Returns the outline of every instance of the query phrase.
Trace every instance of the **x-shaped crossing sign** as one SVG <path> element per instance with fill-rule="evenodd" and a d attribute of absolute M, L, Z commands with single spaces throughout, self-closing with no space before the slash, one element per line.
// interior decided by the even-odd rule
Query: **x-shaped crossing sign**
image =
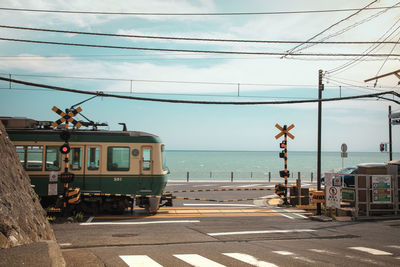
<path fill-rule="evenodd" d="M 52 123 L 51 125 L 55 128 L 66 121 L 71 123 L 77 128 L 79 128 L 83 125 L 78 121 L 76 121 L 73 117 L 83 110 L 79 107 L 77 109 L 73 109 L 68 112 L 68 114 L 67 114 L 55 106 L 51 109 L 59 115 L 62 117 L 58 120 Z"/>
<path fill-rule="evenodd" d="M 274 137 L 277 139 L 281 137 L 281 136 L 285 134 L 292 139 L 294 139 L 294 136 L 290 133 L 288 132 L 295 127 L 294 124 L 292 124 L 288 127 L 287 128 L 285 124 L 284 127 L 283 127 L 278 124 L 276 124 L 275 126 L 278 130 L 282 131 Z"/>

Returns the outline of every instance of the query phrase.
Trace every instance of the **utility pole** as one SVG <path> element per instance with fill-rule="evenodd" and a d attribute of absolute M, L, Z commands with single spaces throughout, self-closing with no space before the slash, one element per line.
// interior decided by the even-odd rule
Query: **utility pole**
<path fill-rule="evenodd" d="M 322 91 L 324 90 L 324 86 L 322 82 L 322 77 L 323 71 L 319 69 L 318 76 L 318 134 L 317 155 L 317 190 L 320 191 L 321 189 L 321 134 L 322 114 Z M 321 203 L 317 203 L 317 215 L 321 215 Z"/>
<path fill-rule="evenodd" d="M 392 161 L 392 121 L 391 117 L 392 113 L 391 111 L 391 107 L 389 104 L 388 110 L 389 126 L 389 161 Z"/>

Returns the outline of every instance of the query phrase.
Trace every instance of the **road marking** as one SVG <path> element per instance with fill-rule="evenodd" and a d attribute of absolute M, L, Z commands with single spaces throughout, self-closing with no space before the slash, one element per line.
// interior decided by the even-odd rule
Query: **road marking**
<path fill-rule="evenodd" d="M 274 253 L 286 256 L 290 255 L 294 255 L 294 253 L 287 251 L 273 251 Z"/>
<path fill-rule="evenodd" d="M 175 254 L 174 256 L 187 263 L 193 266 L 200 267 L 223 267 L 226 265 L 222 265 L 209 259 L 208 259 L 197 254 Z"/>
<path fill-rule="evenodd" d="M 227 207 L 231 206 L 236 207 L 256 207 L 256 205 L 252 204 L 199 204 L 185 203 L 182 205 L 187 206 L 218 206 L 225 207 L 223 206 Z"/>
<path fill-rule="evenodd" d="M 399 249 L 400 249 L 400 246 L 396 245 L 390 245 L 386 247 L 394 248 Z"/>
<path fill-rule="evenodd" d="M 72 246 L 72 244 L 70 243 L 60 243 L 59 246 L 61 247 Z"/>
<path fill-rule="evenodd" d="M 391 253 L 380 250 L 364 247 L 348 247 L 351 249 L 360 251 L 368 253 L 374 255 L 394 255 Z"/>
<path fill-rule="evenodd" d="M 316 230 L 310 229 L 292 229 L 290 230 L 271 230 L 253 231 L 248 231 L 230 232 L 211 233 L 207 233 L 208 235 L 213 236 L 232 235 L 238 235 L 257 234 L 263 234 L 268 233 L 266 234 L 275 233 L 293 233 L 308 232 L 312 232 Z"/>
<path fill-rule="evenodd" d="M 261 186 L 264 184 L 250 184 L 246 185 L 236 186 L 238 188 L 245 188 L 250 187 L 248 188 L 254 187 Z"/>
<path fill-rule="evenodd" d="M 275 265 L 275 264 L 263 261 L 261 261 L 256 258 L 252 256 L 247 254 L 237 253 L 224 253 L 222 254 L 231 257 L 235 259 L 246 263 L 254 266 L 263 267 L 274 267 L 278 265 Z"/>
<path fill-rule="evenodd" d="M 331 251 L 320 249 L 309 249 L 310 251 L 319 253 L 323 254 L 332 255 L 337 255 L 337 253 Z"/>
<path fill-rule="evenodd" d="M 201 222 L 198 220 L 179 220 L 175 221 L 156 221 L 138 222 L 103 222 L 85 223 L 84 223 L 79 224 L 85 226 L 92 225 L 137 225 L 154 224 L 158 224 L 177 223 L 196 223 Z"/>
<path fill-rule="evenodd" d="M 135 266 L 152 267 L 161 267 L 163 266 L 157 263 L 157 262 L 153 260 L 149 257 L 145 255 L 127 255 L 125 256 L 119 256 L 127 265 L 131 267 Z"/>

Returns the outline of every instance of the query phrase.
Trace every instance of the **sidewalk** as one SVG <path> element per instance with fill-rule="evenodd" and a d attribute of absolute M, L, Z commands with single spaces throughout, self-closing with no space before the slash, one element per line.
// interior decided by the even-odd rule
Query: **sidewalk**
<path fill-rule="evenodd" d="M 0 249 L 0 266 L 15 267 L 25 266 L 36 267 L 44 267 L 48 266 L 55 267 L 63 267 L 67 265 L 64 259 L 58 244 L 54 241 L 42 241 L 29 244 L 11 248 L 4 249 Z"/>

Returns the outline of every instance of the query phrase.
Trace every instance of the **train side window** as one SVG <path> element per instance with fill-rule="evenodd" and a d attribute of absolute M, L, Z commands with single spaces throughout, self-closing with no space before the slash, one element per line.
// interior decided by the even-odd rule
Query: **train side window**
<path fill-rule="evenodd" d="M 25 170 L 26 168 L 26 150 L 24 146 L 16 146 L 16 152 L 19 158 L 20 162 L 24 168 Z"/>
<path fill-rule="evenodd" d="M 58 146 L 47 146 L 46 149 L 46 163 L 45 167 L 46 171 L 57 171 L 61 169 L 61 160 L 59 148 Z"/>
<path fill-rule="evenodd" d="M 27 155 L 26 170 L 33 171 L 40 171 L 42 170 L 43 162 L 43 146 L 27 146 Z"/>
<path fill-rule="evenodd" d="M 100 152 L 100 148 L 97 148 L 92 147 L 88 148 L 88 154 L 87 152 L 88 158 L 87 156 L 88 160 L 87 165 L 88 170 L 98 170 L 99 168 Z"/>
<path fill-rule="evenodd" d="M 71 170 L 80 170 L 81 168 L 81 148 L 71 148 Z"/>
<path fill-rule="evenodd" d="M 129 147 L 108 147 L 107 160 L 107 170 L 110 171 L 129 171 L 130 157 L 130 151 Z"/>
<path fill-rule="evenodd" d="M 142 153 L 142 159 L 143 163 L 142 167 L 144 171 L 148 171 L 151 170 L 151 148 L 143 148 Z"/>

